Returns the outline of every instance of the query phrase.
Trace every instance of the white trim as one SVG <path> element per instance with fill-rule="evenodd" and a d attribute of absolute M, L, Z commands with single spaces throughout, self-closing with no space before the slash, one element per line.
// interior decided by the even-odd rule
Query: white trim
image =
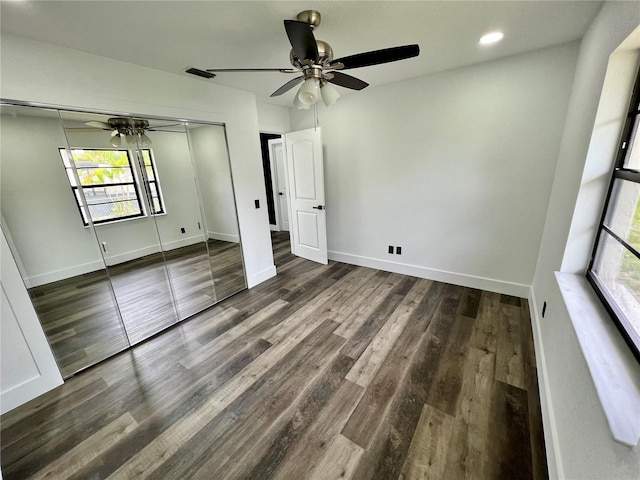
<path fill-rule="evenodd" d="M 105 262 L 107 266 L 112 266 L 123 263 L 160 252 L 161 250 L 159 245 L 153 245 L 147 247 L 107 257 L 105 255 Z"/>
<path fill-rule="evenodd" d="M 463 274 L 390 261 L 333 251 L 329 251 L 329 259 L 345 263 L 361 266 L 428 279 L 473 288 L 495 292 L 524 298 L 528 297 L 530 286 L 526 285 Z"/>
<path fill-rule="evenodd" d="M 5 238 L 3 230 L 0 256 L 2 260 L 0 280 L 3 309 L 7 308 L 11 310 L 12 315 L 2 316 L 3 330 L 7 325 L 3 322 L 15 322 L 15 336 L 8 341 L 24 343 L 37 374 L 33 376 L 29 375 L 22 375 L 21 382 L 0 393 L 0 413 L 2 414 L 62 384 L 63 380 L 50 347 L 16 265 Z M 2 369 L 15 369 L 20 372 L 24 371 L 19 362 L 24 362 L 26 358 L 4 358 L 4 352 Z"/>
<path fill-rule="evenodd" d="M 77 265 L 62 269 L 35 275 L 25 278 L 24 282 L 27 288 L 31 288 L 66 279 L 72 277 L 100 270 L 104 270 L 104 263 L 101 261 L 95 261 Z"/>
<path fill-rule="evenodd" d="M 638 445 L 640 440 L 640 366 L 593 290 L 584 276 L 570 273 L 555 272 L 556 279 L 594 384 L 614 440 L 632 448 Z"/>
<path fill-rule="evenodd" d="M 247 276 L 247 287 L 252 288 L 257 285 L 277 275 L 275 264 L 265 269 L 251 276 Z"/>
<path fill-rule="evenodd" d="M 538 379 L 538 384 L 543 426 L 548 472 L 549 479 L 560 478 L 565 478 L 562 465 L 555 418 L 549 383 L 549 378 L 546 359 L 540 326 L 540 317 L 537 308 L 536 299 L 532 287 L 528 298 L 534 343 L 535 356 Z"/>
<path fill-rule="evenodd" d="M 199 235 L 180 239 L 169 242 L 163 243 L 162 248 L 163 251 L 168 251 L 193 245 L 205 242 L 204 235 Z"/>
<path fill-rule="evenodd" d="M 239 235 L 235 234 L 229 234 L 216 232 L 208 231 L 208 238 L 211 239 L 236 243 L 239 243 L 240 241 Z"/>

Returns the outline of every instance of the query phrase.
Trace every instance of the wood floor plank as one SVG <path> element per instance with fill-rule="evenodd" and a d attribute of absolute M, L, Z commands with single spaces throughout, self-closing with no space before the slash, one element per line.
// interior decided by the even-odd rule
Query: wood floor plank
<path fill-rule="evenodd" d="M 125 437 L 136 428 L 137 422 L 127 413 L 126 413 L 99 431 L 51 463 L 30 478 L 37 480 L 49 478 L 67 478 L 83 467 L 89 462 L 102 454 Z"/>
<path fill-rule="evenodd" d="M 403 395 L 400 386 L 404 384 L 405 376 L 411 367 L 411 363 L 423 337 L 424 333 L 430 324 L 440 300 L 443 284 L 434 282 L 414 313 L 413 317 L 394 345 L 386 360 L 365 392 L 362 399 L 346 424 L 342 434 L 363 448 L 368 449 L 377 431 L 386 418 L 386 413 L 393 399 L 398 395 Z"/>
<path fill-rule="evenodd" d="M 427 403 L 431 406 L 437 408 L 450 415 L 455 415 L 456 407 L 461 389 L 464 366 L 469 345 L 469 341 L 474 324 L 470 318 L 460 315 L 456 315 L 451 332 L 447 339 L 442 351 L 442 361 L 439 362 L 433 382 L 427 394 Z"/>
<path fill-rule="evenodd" d="M 407 456 L 402 469 L 400 479 L 405 480 L 422 480 L 450 478 L 447 471 L 447 456 L 452 436 L 455 418 L 432 406 L 425 404 L 412 439 Z"/>
<path fill-rule="evenodd" d="M 392 291 L 398 286 L 403 279 L 402 275 L 393 274 L 385 277 L 386 280 L 381 284 L 373 282 L 371 286 L 363 291 L 366 302 L 359 307 L 342 321 L 335 333 L 348 339 L 352 337 L 369 319 L 372 313 L 390 296 Z"/>
<path fill-rule="evenodd" d="M 447 461 L 447 470 L 453 478 L 466 478 L 470 471 L 478 478 L 491 478 L 492 472 L 488 452 L 488 446 L 490 442 L 490 426 L 493 420 L 491 416 L 494 391 L 495 354 L 484 350 L 470 348 L 467 354 L 463 376 L 463 381 L 456 411 L 456 422 Z"/>
<path fill-rule="evenodd" d="M 208 423 L 164 464 L 162 469 L 150 477 L 160 479 L 167 475 L 178 479 L 190 476 L 219 479 L 230 473 L 238 466 L 249 468 L 261 457 L 257 450 L 261 446 L 260 437 L 270 438 L 270 432 L 279 429 L 279 425 L 287 421 L 287 411 L 291 410 L 290 404 L 296 404 L 297 397 L 306 404 L 307 400 L 323 404 L 322 398 L 332 393 L 327 386 L 324 372 L 345 373 L 352 363 L 331 362 L 343 340 L 331 333 L 336 324 L 326 320 L 310 335 L 306 338 L 266 375 L 257 381 L 225 410 L 223 414 Z M 299 385 L 310 378 L 315 378 L 308 389 L 300 389 Z M 307 408 L 308 414 L 313 415 L 313 408 Z M 209 442 L 209 438 L 215 438 L 216 442 Z"/>
<path fill-rule="evenodd" d="M 269 401 L 268 408 L 276 418 L 267 429 L 261 429 L 256 435 L 254 427 L 255 422 L 248 426 L 253 431 L 241 437 L 241 443 L 224 467 L 219 462 L 209 461 L 209 465 L 213 464 L 217 467 L 202 468 L 198 474 L 203 478 L 213 477 L 221 479 L 248 478 L 255 480 L 270 478 L 297 445 L 302 441 L 302 437 L 330 401 L 342 383 L 346 373 L 354 361 L 348 357 L 338 354 L 331 359 L 327 359 L 324 366 L 318 368 L 316 374 L 307 372 L 307 378 L 297 384 L 308 382 L 303 390 L 297 388 L 288 406 L 280 406 Z M 340 337 L 332 336 L 331 341 L 345 341 Z M 238 436 L 235 428 L 234 437 Z"/>
<path fill-rule="evenodd" d="M 324 455 L 309 475 L 309 480 L 343 479 L 347 479 L 351 478 L 363 452 L 362 448 L 339 433 L 338 435 L 333 438 Z"/>
<path fill-rule="evenodd" d="M 496 317 L 497 319 L 500 303 L 500 294 L 483 291 L 480 301 L 478 312 L 471 339 L 470 344 L 473 348 L 480 349 L 496 353 L 497 331 L 497 326 Z"/>
<path fill-rule="evenodd" d="M 528 418 L 528 409 L 526 391 L 498 381 L 496 385 L 492 411 L 491 435 L 494 447 L 490 452 L 493 465 L 492 478 L 499 480 L 515 480 L 528 479 L 533 478 L 531 450 L 527 446 L 530 436 Z"/>
<path fill-rule="evenodd" d="M 180 362 L 184 367 L 190 369 L 197 365 L 210 359 L 215 353 L 228 345 L 248 332 L 266 319 L 280 311 L 288 303 L 281 300 L 277 300 L 266 307 L 225 332 L 210 342 L 203 344 L 201 348 L 182 358 Z"/>
<path fill-rule="evenodd" d="M 496 344 L 496 379 L 507 384 L 523 389 L 525 388 L 524 367 L 524 362 L 522 348 L 522 337 L 520 315 L 520 307 L 511 305 L 510 303 L 501 303 L 499 307 L 498 322 L 498 328 Z"/>
<path fill-rule="evenodd" d="M 283 480 L 308 478 L 313 470 L 318 466 L 328 450 L 331 440 L 337 436 L 365 390 L 349 380 L 344 380 L 326 407 L 319 412 L 310 428 L 295 446 L 284 463 L 275 473 L 272 478 Z"/>
<path fill-rule="evenodd" d="M 323 266 L 290 255 L 287 231 L 272 235 L 278 275 L 215 306 L 67 380 L 64 385 L 0 418 L 0 456 L 3 479 L 60 478 L 65 480 L 132 479 L 165 480 L 197 478 L 209 480 L 334 479 L 525 479 L 544 480 L 548 478 L 532 330 L 527 300 L 335 262 Z M 100 293 L 100 278 L 89 275 L 77 279 L 73 287 L 60 285 L 59 300 L 43 295 L 36 298 L 51 310 L 51 320 L 57 323 L 47 331 L 66 350 L 66 362 L 81 362 L 106 350 L 100 342 L 70 349 L 79 337 L 95 327 L 64 311 L 77 294 L 87 312 L 106 300 Z M 171 259 L 171 275 L 183 275 L 184 289 L 177 292 L 184 310 L 194 308 L 206 297 L 210 278 L 188 260 Z M 140 330 L 164 311 L 146 307 Z M 121 278 L 134 279 L 137 265 L 126 265 Z M 224 259 L 232 251 L 223 248 L 218 254 Z M 138 263 L 157 268 L 150 258 Z M 230 274 L 229 288 L 239 279 Z M 220 281 L 214 276 L 217 296 Z"/>
<path fill-rule="evenodd" d="M 366 453 L 362 458 L 354 475 L 355 478 L 385 479 L 398 477 L 403 464 L 429 390 L 433 381 L 435 373 L 434 367 L 440 361 L 445 343 L 451 331 L 462 288 L 447 285 L 444 289 L 434 318 L 430 323 L 412 360 L 411 367 L 405 380 L 399 387 L 399 393 L 395 398 Z"/>
<path fill-rule="evenodd" d="M 399 336 L 431 285 L 431 280 L 418 280 L 396 309 L 392 312 L 387 321 L 378 332 L 358 359 L 356 363 L 346 378 L 351 381 L 365 388 L 370 384 Z"/>

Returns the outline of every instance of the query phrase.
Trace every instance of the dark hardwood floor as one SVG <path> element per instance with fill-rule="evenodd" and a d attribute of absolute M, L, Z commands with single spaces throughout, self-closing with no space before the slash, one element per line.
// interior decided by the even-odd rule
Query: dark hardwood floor
<path fill-rule="evenodd" d="M 151 255 L 113 266 L 106 270 L 92 272 L 30 289 L 29 294 L 62 373 L 65 378 L 88 366 L 96 363 L 141 341 L 181 320 L 193 315 L 245 288 L 244 272 L 240 244 L 209 239 L 207 248 L 203 243 Z M 112 294 L 109 279 L 113 288 Z"/>
<path fill-rule="evenodd" d="M 290 255 L 287 235 L 275 234 L 274 247 L 278 276 L 252 289 L 244 291 L 145 342 L 69 379 L 63 386 L 1 417 L 1 460 L 4 479 L 51 478 L 78 479 L 340 479 L 547 479 L 547 472 L 533 348 L 527 300 L 334 262 L 325 267 Z"/>

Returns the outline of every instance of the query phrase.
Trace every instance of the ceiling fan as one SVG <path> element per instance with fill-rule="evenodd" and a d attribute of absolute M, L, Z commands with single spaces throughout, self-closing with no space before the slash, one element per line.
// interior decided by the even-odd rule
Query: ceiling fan
<path fill-rule="evenodd" d="M 89 128 L 83 127 L 66 127 L 65 130 L 72 130 L 80 133 L 85 132 L 89 133 L 93 132 L 97 129 L 111 132 L 111 137 L 110 144 L 118 149 L 122 144 L 123 137 L 128 145 L 132 146 L 136 145 L 136 137 L 138 143 L 144 147 L 150 146 L 152 142 L 145 132 L 156 131 L 170 132 L 172 130 L 166 130 L 167 127 L 172 127 L 181 124 L 175 123 L 154 127 L 150 127 L 149 121 L 144 119 L 125 117 L 110 117 L 106 122 L 94 120 L 83 122 Z"/>
<path fill-rule="evenodd" d="M 361 90 L 369 85 L 366 82 L 340 71 L 387 63 L 406 59 L 420 55 L 418 44 L 406 45 L 361 53 L 334 59 L 331 45 L 321 40 L 316 40 L 313 31 L 321 22 L 321 14 L 314 10 L 306 10 L 297 14 L 297 20 L 284 20 L 284 27 L 291 45 L 290 60 L 293 68 L 243 68 L 205 69 L 189 68 L 185 72 L 205 78 L 214 78 L 217 72 L 264 72 L 301 73 L 301 75 L 289 81 L 272 93 L 271 97 L 279 96 L 301 83 L 303 83 L 295 97 L 294 103 L 298 108 L 307 109 L 317 102 L 319 93 L 327 106 L 333 104 L 339 96 L 338 91 L 329 84 L 333 84 L 355 90 Z"/>

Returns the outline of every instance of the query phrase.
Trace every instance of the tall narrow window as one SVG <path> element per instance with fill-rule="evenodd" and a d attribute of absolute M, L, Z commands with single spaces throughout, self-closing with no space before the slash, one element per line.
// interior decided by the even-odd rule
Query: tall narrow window
<path fill-rule="evenodd" d="M 88 226 L 88 214 L 95 225 L 121 220 L 145 216 L 146 214 L 141 197 L 139 183 L 128 150 L 71 149 L 71 159 L 66 149 L 60 149 L 62 160 L 84 224 Z M 150 150 L 143 150 L 143 157 L 147 180 L 148 194 L 153 206 L 153 214 L 165 213 L 156 171 Z M 88 208 L 87 213 L 80 195 L 79 186 L 73 171 L 74 164 L 77 171 L 78 177 Z"/>
<path fill-rule="evenodd" d="M 587 276 L 603 301 L 636 357 L 640 360 L 640 131 L 640 71 L 634 89 L 619 148 L 605 206 Z"/>

